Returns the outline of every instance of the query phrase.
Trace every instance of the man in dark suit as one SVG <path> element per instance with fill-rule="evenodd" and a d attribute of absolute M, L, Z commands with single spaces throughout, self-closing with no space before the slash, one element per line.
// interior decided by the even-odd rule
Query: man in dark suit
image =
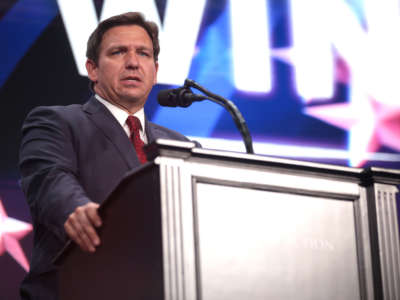
<path fill-rule="evenodd" d="M 101 242 L 95 228 L 101 226 L 102 221 L 97 212 L 99 205 L 116 186 L 125 173 L 144 161 L 142 144 L 150 142 L 157 138 L 188 140 L 183 135 L 152 123 L 145 118 L 143 108 L 152 87 L 156 82 L 159 48 L 157 27 L 154 23 L 146 21 L 140 13 L 128 13 L 104 20 L 91 35 L 88 41 L 86 69 L 95 94 L 86 104 L 35 108 L 27 117 L 22 130 L 23 136 L 20 153 L 21 184 L 31 211 L 34 227 L 34 244 L 30 271 L 21 285 L 21 294 L 24 299 L 57 299 L 57 267 L 52 264 L 53 259 L 68 239 L 72 239 L 83 251 L 94 252 Z"/>

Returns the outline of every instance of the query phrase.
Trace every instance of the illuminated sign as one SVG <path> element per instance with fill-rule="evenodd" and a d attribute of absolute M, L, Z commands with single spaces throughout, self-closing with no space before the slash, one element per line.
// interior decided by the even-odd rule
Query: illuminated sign
<path fill-rule="evenodd" d="M 193 54 L 195 50 L 197 36 L 202 18 L 206 0 L 186 1 L 188 0 L 168 0 L 164 20 L 162 26 L 159 16 L 157 8 L 154 1 L 146 1 L 138 0 L 134 1 L 116 0 L 105 0 L 101 14 L 100 21 L 115 15 L 130 11 L 139 11 L 143 13 L 147 19 L 154 21 L 160 29 L 160 44 L 163 46 L 159 56 L 159 61 L 160 67 L 158 73 L 158 83 L 179 85 L 183 83 L 189 71 Z M 87 39 L 98 23 L 96 12 L 92 0 L 84 0 L 79 2 L 79 9 L 76 8 L 76 2 L 68 0 L 58 0 L 59 8 L 64 21 L 65 25 L 79 73 L 80 74 L 86 76 L 87 74 L 85 67 L 86 55 L 85 57 Z"/>
<path fill-rule="evenodd" d="M 395 103 L 400 97 L 400 90 L 393 81 L 400 77 L 400 39 L 391 38 L 400 34 L 399 29 L 398 1 L 393 0 L 381 2 L 375 1 L 365 1 L 365 17 L 361 20 L 344 0 L 309 0 L 301 1 L 291 0 L 291 32 L 293 47 L 288 49 L 291 61 L 295 68 L 295 80 L 298 92 L 307 101 L 314 98 L 330 98 L 333 92 L 335 60 L 334 53 L 342 57 L 351 68 L 352 86 L 367 92 L 380 101 Z M 195 52 L 197 38 L 204 11 L 205 0 L 168 0 L 163 25 L 161 23 L 155 1 L 143 1 L 105 0 L 101 14 L 100 20 L 128 11 L 141 11 L 149 19 L 154 21 L 160 27 L 160 41 L 162 46 L 158 83 L 180 85 L 188 75 L 192 58 Z M 251 5 L 238 0 L 230 0 L 229 6 L 231 24 L 232 60 L 235 84 L 239 90 L 258 92 L 268 92 L 271 87 L 271 71 L 270 62 L 271 56 L 267 2 L 262 0 L 253 1 Z M 87 38 L 98 24 L 95 8 L 91 0 L 81 1 L 77 10 L 75 1 L 58 0 L 60 11 L 63 18 L 79 73 L 86 76 L 85 55 Z M 271 54 L 276 57 L 280 57 L 279 50 Z M 363 28 L 363 20 L 368 29 Z"/>
<path fill-rule="evenodd" d="M 274 79 L 271 63 L 271 59 L 280 59 L 293 66 L 294 74 L 292 82 L 305 107 L 304 113 L 349 131 L 349 158 L 352 165 L 358 165 L 367 159 L 368 153 L 377 151 L 380 145 L 388 145 L 400 151 L 400 144 L 387 140 L 397 127 L 390 126 L 376 104 L 397 106 L 400 98 L 400 85 L 396 84 L 400 76 L 400 39 L 396 38 L 400 33 L 399 1 L 395 0 L 378 1 L 374 0 L 355 1 L 335 0 L 289 0 L 286 13 L 289 17 L 289 27 L 290 45 L 283 48 L 271 47 L 271 7 L 266 0 L 253 0 L 251 4 L 238 0 L 229 0 L 226 5 L 224 14 L 229 20 L 229 35 L 223 43 L 228 52 L 226 65 L 218 66 L 231 71 L 232 88 L 240 91 L 267 94 L 271 92 Z M 201 49 L 197 44 L 206 4 L 206 0 L 170 0 L 166 2 L 164 18 L 162 23 L 155 1 L 145 1 L 105 0 L 100 15 L 100 20 L 128 11 L 140 11 L 159 26 L 162 50 L 159 58 L 160 66 L 157 83 L 179 85 L 189 76 L 195 56 Z M 75 1 L 58 0 L 59 8 L 64 22 L 79 74 L 86 75 L 85 64 L 85 52 L 87 39 L 98 23 L 95 7 L 92 0 L 81 1 L 77 10 Z M 349 96 L 339 105 L 323 105 L 332 99 L 337 81 L 349 85 Z M 203 127 L 211 127 L 204 132 L 210 132 L 222 111 L 218 109 L 210 108 L 207 122 L 203 121 Z M 163 109 L 159 109 L 152 120 L 169 126 Z M 207 60 L 216 60 L 218 55 L 226 55 L 215 50 L 208 53 Z M 307 107 L 310 102 L 319 103 L 319 107 Z M 217 25 L 213 24 L 205 29 L 214 30 Z M 186 117 L 193 118 L 187 109 Z M 213 36 L 220 39 L 221 32 Z M 216 44 L 222 41 L 213 40 Z M 382 130 L 389 133 L 381 134 Z M 213 72 L 227 72 L 218 70 Z"/>

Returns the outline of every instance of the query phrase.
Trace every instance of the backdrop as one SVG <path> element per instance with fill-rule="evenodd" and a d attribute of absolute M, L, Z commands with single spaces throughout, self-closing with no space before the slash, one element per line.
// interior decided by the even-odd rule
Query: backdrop
<path fill-rule="evenodd" d="M 88 82 L 84 67 L 87 38 L 99 21 L 113 15 L 129 11 L 141 11 L 160 26 L 161 51 L 159 63 L 158 85 L 153 89 L 145 108 L 147 115 L 152 121 L 179 131 L 201 142 L 204 147 L 245 152 L 239 133 L 229 114 L 216 104 L 207 102 L 196 103 L 188 108 L 163 108 L 155 101 L 159 90 L 183 85 L 185 78 L 191 78 L 209 90 L 235 102 L 246 120 L 254 141 L 255 152 L 259 154 L 338 164 L 357 167 L 378 166 L 396 169 L 400 167 L 400 47 L 400 6 L 398 0 L 254 0 L 250 1 L 232 0 L 129 0 L 1 0 L 0 5 L 0 94 L 2 108 L 0 114 L 1 145 L 0 188 L 0 299 L 16 299 L 18 285 L 28 269 L 32 240 L 29 211 L 18 185 L 19 176 L 17 167 L 21 125 L 27 113 L 34 107 L 40 105 L 62 105 L 85 102 L 89 97 Z"/>

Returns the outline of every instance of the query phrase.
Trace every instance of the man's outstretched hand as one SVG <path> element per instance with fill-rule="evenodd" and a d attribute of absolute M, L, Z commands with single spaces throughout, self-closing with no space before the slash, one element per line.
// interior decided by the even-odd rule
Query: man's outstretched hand
<path fill-rule="evenodd" d="M 70 214 L 67 220 L 64 224 L 65 231 L 70 238 L 78 244 L 83 251 L 90 252 L 95 252 L 96 246 L 100 246 L 100 239 L 96 231 L 96 227 L 100 227 L 102 223 L 101 219 L 98 214 L 98 210 L 99 204 L 91 202 L 82 206 L 78 206 L 73 213 Z"/>

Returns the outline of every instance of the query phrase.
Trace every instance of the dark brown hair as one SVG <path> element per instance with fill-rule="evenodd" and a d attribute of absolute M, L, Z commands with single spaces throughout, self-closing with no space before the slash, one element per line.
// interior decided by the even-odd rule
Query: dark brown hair
<path fill-rule="evenodd" d="M 104 35 L 108 30 L 112 28 L 117 26 L 128 25 L 136 25 L 140 26 L 146 30 L 151 39 L 153 46 L 153 51 L 154 61 L 157 62 L 160 49 L 158 35 L 158 27 L 154 22 L 150 21 L 146 21 L 142 13 L 136 12 L 129 12 L 114 16 L 100 22 L 96 29 L 90 36 L 87 43 L 87 49 L 86 54 L 87 58 L 93 61 L 97 66 L 99 57 L 101 43 Z"/>

